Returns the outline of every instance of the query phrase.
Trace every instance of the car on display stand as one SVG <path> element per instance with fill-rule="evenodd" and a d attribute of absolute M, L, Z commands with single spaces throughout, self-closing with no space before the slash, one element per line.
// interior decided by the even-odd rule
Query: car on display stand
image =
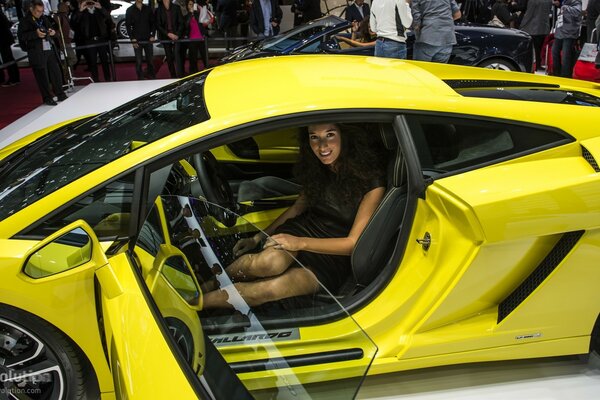
<path fill-rule="evenodd" d="M 474 66 L 511 71 L 532 72 L 535 59 L 531 36 L 520 30 L 465 23 L 457 23 L 455 29 L 457 42 L 448 63 L 452 64 Z M 374 46 L 355 47 L 349 46 L 335 37 L 339 35 L 350 37 L 352 23 L 334 15 L 329 15 L 299 26 L 277 36 L 256 40 L 235 49 L 229 54 L 218 60 L 221 64 L 245 59 L 285 55 L 326 53 L 324 54 L 374 55 Z M 414 35 L 410 31 L 407 42 L 408 58 L 412 58 L 412 46 L 414 42 Z"/>
<path fill-rule="evenodd" d="M 364 376 L 453 364 L 588 353 L 600 350 L 600 181 L 600 136 L 591 128 L 600 118 L 600 90 L 590 82 L 461 66 L 359 56 L 301 55 L 244 61 L 220 66 L 169 84 L 107 112 L 60 123 L 16 141 L 0 151 L 0 345 L 3 362 L 1 388 L 6 393 L 36 393 L 29 398 L 57 399 L 62 398 L 310 398 L 332 387 L 337 398 L 355 397 Z M 242 200 L 237 194 L 242 182 L 271 177 L 293 179 L 292 168 L 298 158 L 298 135 L 306 135 L 306 125 L 332 121 L 368 134 L 387 165 L 386 194 L 356 243 L 341 287 L 331 291 L 323 285 L 317 293 L 251 307 L 224 268 L 236 259 L 233 248 L 238 241 L 262 231 L 298 198 L 298 194 Z M 228 309 L 209 309 L 202 307 L 210 280 L 227 293 Z"/>

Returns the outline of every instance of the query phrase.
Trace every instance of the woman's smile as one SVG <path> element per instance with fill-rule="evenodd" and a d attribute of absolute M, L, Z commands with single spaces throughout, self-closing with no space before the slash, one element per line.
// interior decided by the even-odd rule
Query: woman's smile
<path fill-rule="evenodd" d="M 334 124 L 309 125 L 309 142 L 314 154 L 323 164 L 332 166 L 339 157 L 341 149 L 341 135 L 339 127 Z"/>

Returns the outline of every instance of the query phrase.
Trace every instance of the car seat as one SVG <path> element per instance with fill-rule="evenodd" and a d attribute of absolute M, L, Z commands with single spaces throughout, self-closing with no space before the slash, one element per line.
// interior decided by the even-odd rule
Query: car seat
<path fill-rule="evenodd" d="M 358 240 L 351 256 L 351 262 L 353 275 L 358 288 L 366 287 L 379 273 L 385 266 L 395 247 L 407 204 L 407 176 L 406 165 L 403 154 L 400 148 L 392 125 L 386 124 L 379 124 L 378 129 L 385 147 L 390 153 L 387 170 L 387 190 L 382 200 Z"/>

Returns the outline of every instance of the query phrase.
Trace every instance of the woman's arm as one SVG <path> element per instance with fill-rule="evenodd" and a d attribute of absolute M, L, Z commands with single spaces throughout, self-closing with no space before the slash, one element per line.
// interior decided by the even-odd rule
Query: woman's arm
<path fill-rule="evenodd" d="M 233 250 L 235 256 L 241 255 L 255 248 L 262 240 L 265 236 L 265 234 L 270 235 L 282 224 L 287 220 L 300 214 L 305 210 L 306 206 L 305 197 L 301 194 L 292 206 L 285 211 L 277 218 L 265 229 L 264 233 L 260 231 L 251 237 L 242 239 L 237 242 L 234 247 Z"/>
<path fill-rule="evenodd" d="M 336 36 L 336 39 L 343 41 L 349 44 L 354 47 L 361 47 L 372 46 L 374 43 L 374 41 L 368 42 L 362 42 L 358 41 L 342 36 Z"/>
<path fill-rule="evenodd" d="M 371 217 L 383 198 L 385 191 L 385 187 L 378 187 L 366 193 L 363 198 L 360 204 L 351 229 L 348 236 L 344 238 L 317 238 L 297 237 L 286 234 L 279 234 L 272 236 L 272 240 L 268 241 L 264 247 L 271 247 L 293 251 L 307 251 L 324 254 L 339 255 L 350 255 L 352 252 L 359 238 Z"/>

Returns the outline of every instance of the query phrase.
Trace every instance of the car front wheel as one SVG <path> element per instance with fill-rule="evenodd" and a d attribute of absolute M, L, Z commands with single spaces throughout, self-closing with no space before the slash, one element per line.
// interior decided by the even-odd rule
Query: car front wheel
<path fill-rule="evenodd" d="M 3 361 L 0 365 L 0 389 L 4 399 L 82 399 L 86 397 L 86 365 L 81 359 L 78 352 L 68 340 L 53 326 L 36 316 L 6 305 L 0 305 L 0 357 Z"/>
<path fill-rule="evenodd" d="M 500 58 L 492 58 L 482 62 L 477 66 L 485 68 L 508 71 L 516 71 L 517 69 L 511 62 Z"/>

